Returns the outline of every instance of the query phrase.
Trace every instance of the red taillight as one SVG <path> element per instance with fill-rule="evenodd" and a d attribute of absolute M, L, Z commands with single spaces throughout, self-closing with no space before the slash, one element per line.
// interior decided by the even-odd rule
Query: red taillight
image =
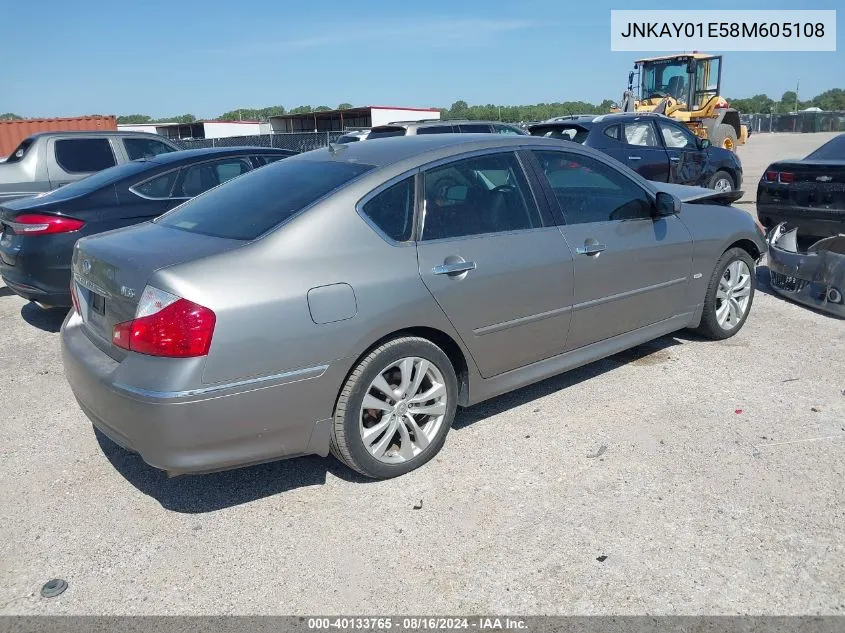
<path fill-rule="evenodd" d="M 776 182 L 778 177 L 778 172 L 776 171 L 766 171 L 764 176 L 766 182 Z"/>
<path fill-rule="evenodd" d="M 118 347 L 147 355 L 171 357 L 193 357 L 206 355 L 210 347 L 216 319 L 214 312 L 207 308 L 171 294 L 148 286 L 144 291 L 138 306 L 136 317 L 132 320 L 116 324 L 113 329 L 113 344 Z"/>
<path fill-rule="evenodd" d="M 10 226 L 14 233 L 21 235 L 32 235 L 30 236 L 71 232 L 79 230 L 84 226 L 84 222 L 73 218 L 42 214 L 22 214 L 15 217 L 13 221 L 6 221 L 5 223 Z"/>
<path fill-rule="evenodd" d="M 795 178 L 794 173 L 784 172 L 779 172 L 779 182 L 786 184 L 793 183 Z"/>
<path fill-rule="evenodd" d="M 773 170 L 769 170 L 764 173 L 764 180 L 767 182 L 779 182 L 785 184 L 793 183 L 795 179 L 794 173 L 788 172 L 780 172 Z"/>

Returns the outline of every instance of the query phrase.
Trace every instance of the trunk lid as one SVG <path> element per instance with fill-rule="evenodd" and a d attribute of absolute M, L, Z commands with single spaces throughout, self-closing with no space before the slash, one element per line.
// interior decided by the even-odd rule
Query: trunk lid
<path fill-rule="evenodd" d="M 152 223 L 147 223 L 82 239 L 75 245 L 72 263 L 73 278 L 85 331 L 97 339 L 103 349 L 118 359 L 126 353 L 112 344 L 113 325 L 134 318 L 137 305 L 145 286 L 157 270 L 245 246 L 248 242 L 208 236 L 165 227 Z"/>
<path fill-rule="evenodd" d="M 805 160 L 801 161 L 786 161 L 775 163 L 766 170 L 794 174 L 793 183 L 780 183 L 770 192 L 773 198 L 773 202 L 803 207 L 845 209 L 845 165 L 842 161 L 824 160 Z"/>

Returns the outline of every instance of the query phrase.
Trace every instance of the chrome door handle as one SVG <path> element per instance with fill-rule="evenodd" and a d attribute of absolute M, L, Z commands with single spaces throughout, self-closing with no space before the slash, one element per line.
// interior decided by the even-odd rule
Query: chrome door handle
<path fill-rule="evenodd" d="M 439 265 L 432 268 L 432 273 L 436 275 L 454 275 L 471 271 L 476 269 L 477 266 L 475 262 L 471 261 L 463 261 L 454 263 Z"/>
<path fill-rule="evenodd" d="M 602 244 L 585 244 L 584 246 L 576 248 L 576 253 L 584 255 L 594 255 L 606 250 L 606 245 Z"/>
<path fill-rule="evenodd" d="M 628 160 L 640 160 L 643 158 L 640 156 L 628 156 Z"/>
<path fill-rule="evenodd" d="M 669 161 L 676 162 L 680 161 L 680 158 L 678 157 L 671 157 Z"/>

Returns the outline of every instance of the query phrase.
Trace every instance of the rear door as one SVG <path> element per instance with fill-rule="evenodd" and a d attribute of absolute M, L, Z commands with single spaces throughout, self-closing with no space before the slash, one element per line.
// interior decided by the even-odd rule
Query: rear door
<path fill-rule="evenodd" d="M 573 287 L 572 256 L 546 207 L 545 198 L 539 206 L 516 152 L 499 151 L 441 163 L 424 170 L 420 235 L 417 244 L 419 268 L 422 279 L 461 337 L 485 378 L 553 356 L 563 351 L 569 326 Z"/>
<path fill-rule="evenodd" d="M 47 142 L 47 165 L 49 180 L 53 189 L 75 181 L 102 170 L 116 165 L 118 161 L 116 155 L 109 138 L 105 137 L 50 137 Z"/>
<path fill-rule="evenodd" d="M 643 118 L 621 123 L 622 143 L 620 161 L 622 162 L 648 180 L 667 182 L 669 175 L 669 158 L 658 137 L 656 128 L 653 122 L 647 118 Z"/>
<path fill-rule="evenodd" d="M 668 155 L 670 163 L 669 182 L 688 185 L 704 185 L 701 182 L 707 163 L 708 154 L 706 150 L 699 148 L 697 139 L 686 127 L 670 121 L 660 120 L 656 123 L 660 131 L 660 137 Z"/>
<path fill-rule="evenodd" d="M 536 165 L 554 194 L 564 221 L 561 230 L 574 256 L 574 289 L 572 322 L 566 348 L 571 350 L 662 321 L 683 312 L 692 261 L 691 235 L 677 216 L 652 219 L 653 200 L 649 192 L 612 165 L 583 154 L 554 150 L 534 150 Z"/>

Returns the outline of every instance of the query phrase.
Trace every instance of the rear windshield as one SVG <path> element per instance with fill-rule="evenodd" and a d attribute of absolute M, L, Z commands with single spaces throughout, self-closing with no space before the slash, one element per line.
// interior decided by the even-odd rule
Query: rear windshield
<path fill-rule="evenodd" d="M 307 206 L 373 168 L 373 165 L 307 160 L 286 160 L 277 162 L 229 181 L 183 204 L 154 221 L 166 226 L 190 232 L 237 240 L 252 240 L 283 222 Z"/>
<path fill-rule="evenodd" d="M 589 130 L 579 125 L 556 125 L 552 127 L 535 127 L 531 129 L 531 135 L 553 138 L 572 141 L 578 143 L 583 143 L 589 134 Z"/>
<path fill-rule="evenodd" d="M 404 136 L 406 133 L 406 128 L 399 126 L 385 126 L 383 127 L 373 128 L 368 136 L 368 140 L 397 136 Z"/>
<path fill-rule="evenodd" d="M 805 158 L 820 160 L 845 160 L 845 133 L 832 139 L 810 154 Z"/>

